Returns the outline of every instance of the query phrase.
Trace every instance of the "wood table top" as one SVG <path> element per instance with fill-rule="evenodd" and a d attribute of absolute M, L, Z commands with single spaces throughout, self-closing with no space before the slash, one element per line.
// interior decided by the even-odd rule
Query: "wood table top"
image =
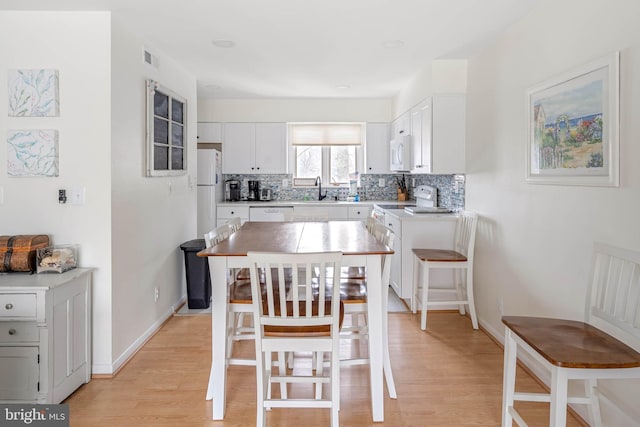
<path fill-rule="evenodd" d="M 502 321 L 505 325 L 552 364 L 560 367 L 600 369 L 640 367 L 640 354 L 628 346 L 600 330 L 584 322 L 550 318 L 511 316 L 503 316 Z"/>
<path fill-rule="evenodd" d="M 227 239 L 212 247 L 199 252 L 197 256 L 246 256 L 248 251 L 267 252 L 302 253 L 340 251 L 346 255 L 377 255 L 392 254 L 393 250 L 377 241 L 366 229 L 362 221 L 329 221 L 325 222 L 247 222 Z"/>

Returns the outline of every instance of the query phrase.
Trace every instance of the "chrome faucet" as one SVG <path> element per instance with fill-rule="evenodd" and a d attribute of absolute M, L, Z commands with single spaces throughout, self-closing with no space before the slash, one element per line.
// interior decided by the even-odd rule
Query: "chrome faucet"
<path fill-rule="evenodd" d="M 319 187 L 318 199 L 319 201 L 322 200 L 327 197 L 327 192 L 326 190 L 324 195 L 322 195 L 322 181 L 320 176 L 317 176 L 315 183 L 315 185 Z"/>

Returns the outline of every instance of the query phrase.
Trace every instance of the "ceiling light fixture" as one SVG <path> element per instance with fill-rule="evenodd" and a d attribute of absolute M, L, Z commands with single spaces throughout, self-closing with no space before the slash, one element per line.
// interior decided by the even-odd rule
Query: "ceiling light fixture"
<path fill-rule="evenodd" d="M 215 46 L 221 48 L 230 48 L 235 47 L 235 42 L 234 42 L 230 40 L 213 40 L 212 43 Z"/>
<path fill-rule="evenodd" d="M 404 46 L 405 43 L 401 40 L 389 40 L 382 43 L 382 44 L 384 48 L 393 49 L 399 48 Z"/>
<path fill-rule="evenodd" d="M 336 88 L 339 89 L 343 90 L 348 89 L 352 86 L 349 85 L 337 85 Z"/>

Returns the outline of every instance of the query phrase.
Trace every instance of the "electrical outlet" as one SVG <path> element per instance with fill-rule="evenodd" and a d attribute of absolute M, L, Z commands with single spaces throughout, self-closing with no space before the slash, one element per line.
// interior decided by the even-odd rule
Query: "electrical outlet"
<path fill-rule="evenodd" d="M 415 187 L 416 185 L 416 179 L 414 178 L 412 178 L 412 187 Z"/>
<path fill-rule="evenodd" d="M 380 178 L 378 182 L 378 186 L 381 187 L 385 187 L 385 180 L 384 178 Z"/>
<path fill-rule="evenodd" d="M 288 179 L 284 178 L 286 179 L 282 179 L 282 188 L 288 188 Z"/>
<path fill-rule="evenodd" d="M 154 288 L 154 301 L 157 303 L 159 299 L 159 290 L 156 286 L 156 288 Z"/>

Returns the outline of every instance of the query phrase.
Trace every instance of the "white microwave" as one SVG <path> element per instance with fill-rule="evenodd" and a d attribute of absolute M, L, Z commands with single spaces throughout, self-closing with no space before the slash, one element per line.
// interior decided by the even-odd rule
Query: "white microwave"
<path fill-rule="evenodd" d="M 411 135 L 400 135 L 390 141 L 390 171 L 410 171 L 412 163 L 411 160 L 412 156 L 411 150 L 412 152 Z"/>

